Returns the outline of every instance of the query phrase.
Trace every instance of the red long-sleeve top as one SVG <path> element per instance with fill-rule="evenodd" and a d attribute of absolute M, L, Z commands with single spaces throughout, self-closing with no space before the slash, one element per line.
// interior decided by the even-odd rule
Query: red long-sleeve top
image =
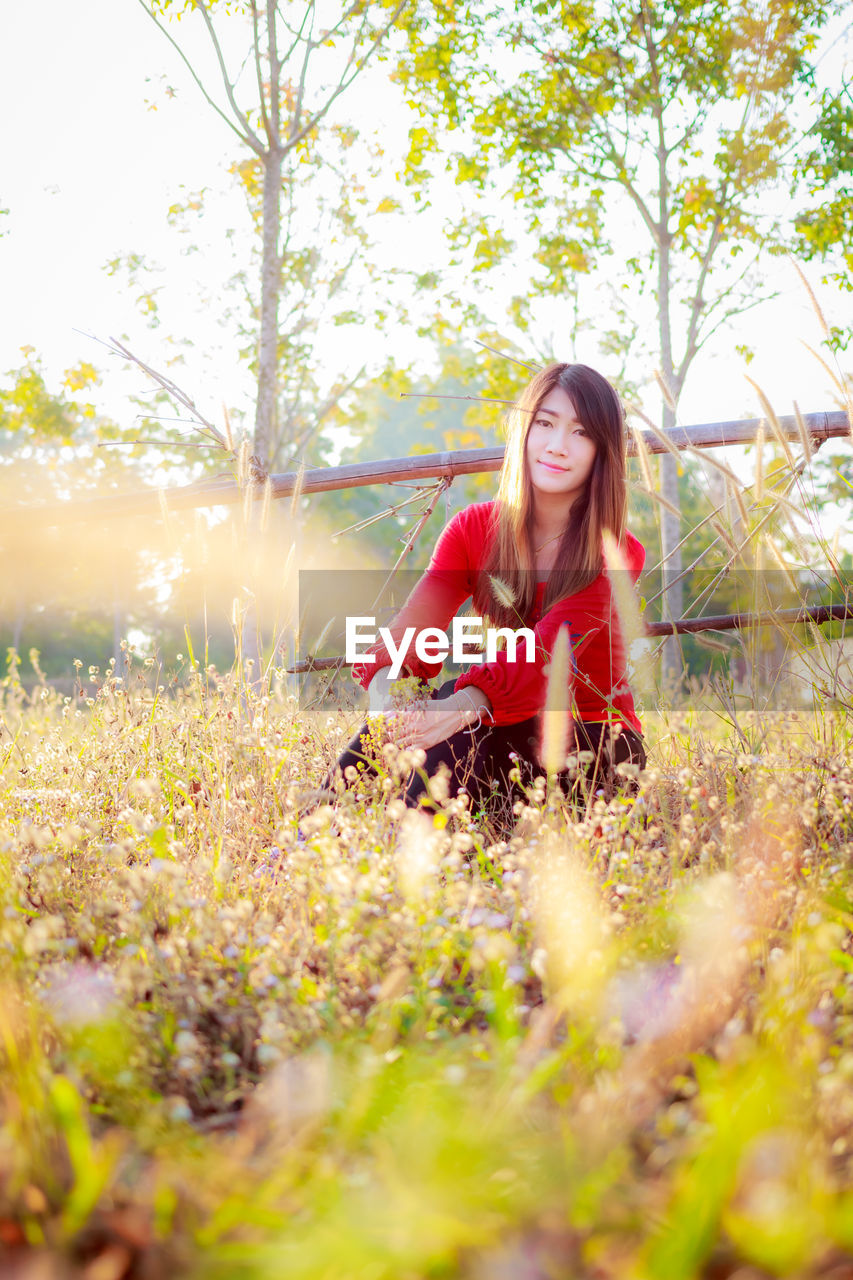
<path fill-rule="evenodd" d="M 455 680 L 455 691 L 474 684 L 490 698 L 495 725 L 512 725 L 537 714 L 544 707 L 547 679 L 545 672 L 560 629 L 568 625 L 573 657 L 572 689 L 576 717 L 582 721 L 620 723 L 642 731 L 626 679 L 626 655 L 607 570 L 603 570 L 590 585 L 540 613 L 546 583 L 539 582 L 532 614 L 517 624 L 532 628 L 536 639 L 535 660 L 527 663 L 525 643 L 518 644 L 515 661 L 499 650 L 494 661 L 477 663 Z M 397 648 L 407 627 L 446 629 L 460 607 L 472 594 L 495 529 L 496 501 L 473 504 L 455 515 L 441 533 L 427 569 L 389 628 Z M 366 689 L 376 672 L 393 662 L 385 644 L 380 641 L 367 650 L 375 662 L 354 665 L 351 676 Z M 645 547 L 627 531 L 620 549 L 634 585 L 645 562 Z M 439 674 L 443 662 L 423 662 L 416 656 L 413 641 L 406 651 L 402 667 L 411 674 L 427 680 Z"/>

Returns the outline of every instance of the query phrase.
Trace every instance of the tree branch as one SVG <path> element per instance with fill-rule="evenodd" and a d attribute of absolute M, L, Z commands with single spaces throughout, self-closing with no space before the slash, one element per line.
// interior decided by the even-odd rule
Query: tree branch
<path fill-rule="evenodd" d="M 322 430 L 322 421 L 318 418 L 312 420 L 294 437 L 286 441 L 280 440 L 278 445 L 287 444 L 288 452 L 287 459 L 282 464 L 288 471 L 301 463 L 305 452 L 309 445 Z"/>
<path fill-rule="evenodd" d="M 191 396 L 180 388 L 170 379 L 157 371 L 139 358 L 126 345 L 111 336 L 107 342 L 89 333 L 89 336 L 115 354 L 119 354 L 139 368 L 164 390 L 168 396 L 182 405 L 192 414 L 196 430 L 214 441 L 216 446 L 230 452 L 225 436 L 200 411 Z"/>
<path fill-rule="evenodd" d="M 146 0 L 136 0 L 145 12 L 176 51 L 190 73 L 193 80 L 207 102 L 243 143 L 247 145 L 259 155 L 263 155 L 263 149 L 251 130 L 245 133 L 234 123 L 209 94 L 187 56 L 167 28 L 148 7 Z"/>
<path fill-rule="evenodd" d="M 206 26 L 215 52 L 227 98 L 233 112 L 236 118 L 243 128 L 246 141 L 259 155 L 263 155 L 263 144 L 250 125 L 248 120 L 237 104 L 234 94 L 233 87 L 229 79 L 224 56 L 205 0 L 196 0 L 197 7 L 201 13 Z"/>
<path fill-rule="evenodd" d="M 311 19 L 300 75 L 296 98 L 291 118 L 291 123 L 288 135 L 288 141 L 297 132 L 302 114 L 308 66 L 311 55 L 316 47 L 312 39 L 316 10 L 314 0 L 310 0 L 306 13 L 310 13 Z"/>
<path fill-rule="evenodd" d="M 697 352 L 718 329 L 734 316 L 738 316 L 779 296 L 779 290 L 773 290 L 746 302 L 742 302 L 724 311 L 712 326 L 702 333 L 696 345 Z"/>
<path fill-rule="evenodd" d="M 281 23 L 287 31 L 293 38 L 292 42 L 287 50 L 281 57 L 281 65 L 286 66 L 298 46 L 304 39 L 304 28 L 309 15 L 313 9 L 313 5 L 306 7 L 298 29 L 294 31 L 285 20 L 278 15 L 278 8 L 276 5 L 276 13 Z"/>
<path fill-rule="evenodd" d="M 624 133 L 626 145 L 622 154 L 616 145 L 607 122 L 592 106 L 588 98 L 574 85 L 572 89 L 572 98 L 592 127 L 592 138 L 601 148 L 599 161 L 602 166 L 609 165 L 613 171 L 611 176 L 600 169 L 589 169 L 572 162 L 574 171 L 597 181 L 615 181 L 624 189 L 634 204 L 651 235 L 657 239 L 657 227 L 642 197 L 630 177 L 627 162 L 629 135 L 626 115 L 626 127 Z M 522 42 L 541 55 L 541 40 L 526 36 Z M 583 62 L 564 54 L 561 60 L 583 71 Z M 627 92 L 622 99 L 627 101 Z"/>
<path fill-rule="evenodd" d="M 692 117 L 691 122 L 669 147 L 667 150 L 667 158 L 681 150 L 699 130 L 704 124 L 708 116 L 708 112 L 698 107 L 694 108 L 696 114 Z"/>
<path fill-rule="evenodd" d="M 677 373 L 679 387 L 682 385 L 688 369 L 700 346 L 697 340 L 701 313 L 704 308 L 703 290 L 709 271 L 712 260 L 721 241 L 722 215 L 718 212 L 714 222 L 706 251 L 701 261 L 700 271 L 694 290 L 684 354 Z M 724 184 L 720 199 L 721 204 L 725 201 L 726 188 Z"/>
<path fill-rule="evenodd" d="M 719 291 L 713 301 L 705 311 L 705 319 L 708 319 L 723 302 L 744 280 L 752 269 L 758 264 L 761 254 L 761 249 L 759 246 L 754 255 L 732 282 L 726 288 Z M 704 334 L 703 341 L 710 335 Z"/>
<path fill-rule="evenodd" d="M 587 174 L 605 181 L 610 180 L 617 182 L 626 192 L 634 204 L 651 235 L 657 240 L 657 227 L 643 199 L 630 176 L 627 164 L 627 147 L 624 155 L 621 155 L 612 138 L 606 122 L 592 109 L 587 99 L 578 94 L 576 99 L 590 122 L 596 125 L 599 131 L 599 139 L 604 142 L 602 162 L 612 165 L 613 174 L 611 179 L 601 172 Z"/>
<path fill-rule="evenodd" d="M 278 56 L 276 23 L 277 11 L 277 0 L 267 0 L 267 32 L 268 54 L 270 65 L 270 113 L 268 133 L 268 142 L 270 150 L 277 153 L 281 151 L 281 105 L 280 96 L 282 64 Z M 313 12 L 313 0 L 312 0 L 308 11 Z"/>
<path fill-rule="evenodd" d="M 256 0 L 251 0 L 252 21 L 253 29 L 253 49 L 260 108 L 263 126 L 268 138 L 270 134 L 270 123 L 265 100 L 263 80 L 263 73 L 260 54 L 260 38 L 258 13 Z"/>
<path fill-rule="evenodd" d="M 371 47 L 356 65 L 349 78 L 344 78 L 349 67 L 353 64 L 354 57 L 351 53 L 340 81 L 323 106 L 311 117 L 297 134 L 288 138 L 286 150 L 296 146 L 323 119 L 337 99 L 360 74 L 407 6 L 411 0 L 400 0 L 391 17 L 376 37 Z"/>
<path fill-rule="evenodd" d="M 657 59 L 657 52 L 651 33 L 647 0 L 642 0 L 641 10 L 643 36 L 652 76 L 653 90 L 653 114 L 657 127 L 658 140 L 657 151 L 658 158 L 659 204 L 658 242 L 661 253 L 668 252 L 669 222 L 669 180 L 666 167 L 668 155 L 665 138 L 660 76 Z M 660 309 L 669 303 L 659 297 L 658 304 Z"/>
<path fill-rule="evenodd" d="M 323 40 L 329 39 L 340 33 L 344 28 L 349 19 L 362 8 L 362 0 L 356 0 L 356 2 L 349 6 L 335 25 L 327 30 L 323 34 Z"/>

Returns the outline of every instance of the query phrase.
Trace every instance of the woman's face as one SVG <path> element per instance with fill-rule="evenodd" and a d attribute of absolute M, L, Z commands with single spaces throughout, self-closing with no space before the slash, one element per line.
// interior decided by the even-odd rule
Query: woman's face
<path fill-rule="evenodd" d="M 532 419 L 528 432 L 525 448 L 529 472 L 534 489 L 543 494 L 565 497 L 570 503 L 583 493 L 592 470 L 597 450 L 597 446 L 578 419 L 571 398 L 562 387 L 556 386 L 544 397 Z"/>

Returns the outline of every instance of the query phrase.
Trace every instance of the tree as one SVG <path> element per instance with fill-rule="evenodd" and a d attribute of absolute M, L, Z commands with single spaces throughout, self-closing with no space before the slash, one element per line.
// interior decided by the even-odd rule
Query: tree
<path fill-rule="evenodd" d="M 796 230 L 800 239 L 799 251 L 807 259 L 820 258 L 834 266 L 829 278 L 848 291 L 853 289 L 853 92 L 849 83 L 836 92 L 826 89 L 821 96 L 819 116 L 810 132 L 809 144 L 797 166 L 797 176 L 807 190 L 810 207 L 799 211 L 796 220 Z M 833 350 L 846 349 L 853 331 L 850 327 L 833 326 L 827 337 Z"/>
<path fill-rule="evenodd" d="M 282 307 L 278 322 L 276 398 L 267 455 L 267 470 L 280 471 L 322 464 L 331 443 L 323 433 L 341 414 L 364 371 L 347 360 L 352 334 L 363 326 L 381 328 L 383 300 L 381 275 L 372 258 L 368 213 L 376 211 L 375 192 L 368 191 L 376 172 L 358 171 L 365 154 L 351 130 L 331 125 L 324 140 L 321 165 L 290 160 L 283 175 L 280 242 Z M 150 329 L 160 329 L 170 306 L 168 293 L 197 291 L 197 305 L 215 318 L 227 336 L 227 351 L 257 377 L 258 306 L 255 286 L 262 258 L 263 168 L 255 156 L 230 165 L 230 177 L 249 214 L 252 235 L 246 236 L 230 225 L 225 230 L 231 264 L 221 276 L 211 273 L 209 263 L 220 262 L 223 234 L 220 202 L 232 193 L 208 188 L 185 195 L 168 208 L 168 223 L 184 241 L 183 256 L 204 259 L 204 281 L 193 280 L 137 252 L 124 252 L 106 263 L 106 272 L 124 279 L 134 295 L 139 313 Z M 175 403 L 164 391 L 135 401 L 145 411 L 140 432 L 161 440 L 169 438 L 168 417 L 175 412 Z M 185 362 L 196 341 L 190 332 L 168 337 L 171 364 Z M 247 397 L 236 397 L 229 410 L 238 437 L 247 429 Z M 181 454 L 182 462 L 219 469 L 223 460 L 211 451 Z M 152 416 L 154 408 L 165 416 L 159 420 Z"/>
<path fill-rule="evenodd" d="M 54 528 L 24 522 L 20 527 L 12 514 L 15 506 L 79 496 L 130 479 L 124 465 L 126 454 L 96 450 L 97 443 L 124 441 L 131 435 L 98 415 L 88 396 L 99 381 L 96 369 L 85 361 L 66 371 L 59 390 L 51 389 L 33 347 L 23 347 L 24 364 L 5 375 L 5 385 L 0 385 L 0 504 L 8 514 L 0 532 L 6 570 L 0 596 L 0 614 L 7 624 L 0 629 L 0 647 L 39 649 L 48 674 L 68 674 L 75 656 L 103 664 L 111 653 L 120 663 L 120 643 L 126 631 L 133 603 L 149 616 L 157 596 L 154 584 L 143 587 L 137 525 L 120 539 L 98 527 Z"/>
<path fill-rule="evenodd" d="M 773 201 L 793 163 L 797 131 L 791 104 L 803 109 L 810 95 L 808 61 L 822 25 L 841 0 L 621 0 L 523 0 L 507 10 L 486 0 L 433 0 L 413 27 L 410 57 L 399 71 L 411 101 L 462 139 L 455 158 L 457 178 L 490 195 L 502 181 L 523 211 L 541 273 L 532 288 L 542 294 L 567 292 L 578 273 L 591 273 L 613 249 L 615 217 L 628 217 L 636 252 L 623 255 L 630 278 L 629 311 L 641 314 L 652 291 L 656 334 L 652 344 L 663 392 L 662 426 L 674 426 L 680 396 L 696 356 L 721 325 L 763 299 L 758 272 L 760 256 L 791 238 L 783 213 L 776 214 Z M 503 227 L 496 231 L 478 215 L 468 227 L 478 257 L 490 267 L 516 248 Z M 431 129 L 414 128 L 408 168 L 414 181 L 424 181 L 429 150 L 439 145 Z M 662 523 L 663 552 L 674 579 L 680 571 L 680 519 L 666 511 Z M 678 467 L 666 454 L 661 461 L 661 492 L 671 507 L 678 507 Z M 675 581 L 667 593 L 669 614 L 681 613 L 682 587 Z M 677 651 L 670 647 L 667 666 L 677 668 Z"/>
<path fill-rule="evenodd" d="M 318 160 L 321 130 L 335 103 L 380 52 L 393 26 L 403 14 L 410 0 L 354 0 L 325 20 L 314 0 L 165 0 L 137 0 L 181 58 L 206 101 L 249 153 L 245 178 L 257 181 L 260 199 L 261 254 L 257 344 L 257 391 L 253 437 L 256 465 L 265 472 L 273 458 L 276 435 L 276 413 L 282 352 L 279 337 L 279 316 L 284 268 L 289 267 L 287 239 L 282 240 L 283 199 L 298 207 L 301 164 Z M 215 61 L 214 75 L 208 78 L 174 33 L 170 18 L 181 19 L 188 14 L 198 14 Z M 233 58 L 230 52 L 244 34 L 248 50 Z M 248 77 L 241 72 L 248 65 L 252 71 Z"/>

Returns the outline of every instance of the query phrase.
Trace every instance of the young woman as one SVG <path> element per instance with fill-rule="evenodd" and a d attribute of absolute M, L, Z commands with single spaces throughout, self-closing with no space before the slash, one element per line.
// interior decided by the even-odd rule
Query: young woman
<path fill-rule="evenodd" d="M 429 803 L 425 785 L 443 762 L 450 769 L 450 795 L 464 788 L 476 807 L 496 791 L 505 799 L 513 791 L 507 776 L 517 764 L 526 782 L 543 772 L 540 752 L 548 665 L 560 628 L 569 627 L 575 752 L 592 752 L 585 776 L 594 789 L 615 782 L 615 764 L 645 765 L 640 725 L 625 678 L 626 656 L 603 554 L 603 534 L 610 531 L 635 584 L 646 558 L 643 546 L 625 529 L 626 489 L 624 412 L 616 392 L 604 377 L 585 365 L 556 363 L 534 376 L 509 415 L 507 444 L 496 500 L 472 505 L 453 516 L 439 538 L 428 568 L 389 627 L 397 650 L 407 628 L 446 630 L 462 604 L 471 596 L 474 614 L 484 618 L 484 626 L 533 629 L 537 645 L 531 662 L 522 643 L 514 655 L 503 649 L 432 692 L 429 699 L 395 711 L 391 700 L 389 670 L 392 659 L 384 644 L 376 644 L 351 674 L 369 692 L 369 719 L 337 761 L 332 777 L 374 768 L 369 732 L 371 718 L 385 715 L 385 730 L 399 747 L 425 749 L 424 768 L 413 771 L 405 787 L 406 804 Z M 441 671 L 441 662 L 424 662 L 416 655 L 412 639 L 400 673 L 429 680 Z M 572 786 L 578 767 L 562 771 L 560 781 Z"/>

